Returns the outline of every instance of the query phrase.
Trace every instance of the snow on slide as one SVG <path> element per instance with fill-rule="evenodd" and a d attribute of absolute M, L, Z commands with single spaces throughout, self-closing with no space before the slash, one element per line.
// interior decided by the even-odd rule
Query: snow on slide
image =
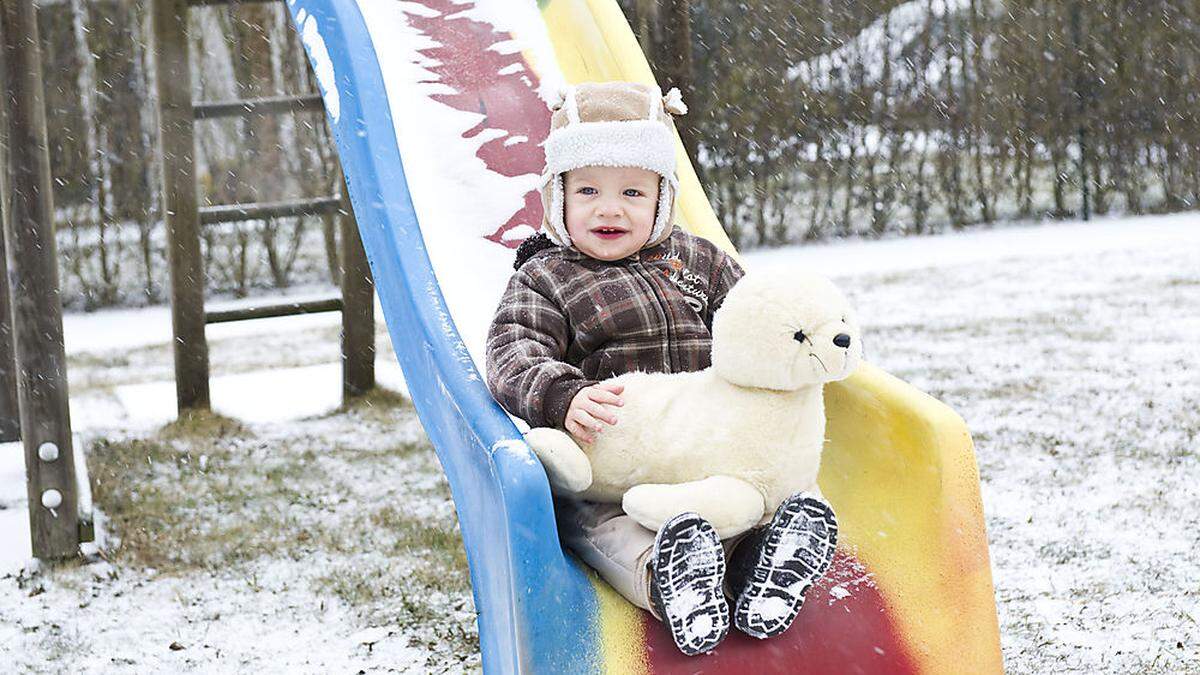
<path fill-rule="evenodd" d="M 419 220 L 420 233 L 451 317 L 470 353 L 481 367 L 487 324 L 511 273 L 512 250 L 539 226 L 541 210 L 533 198 L 545 157 L 539 144 L 550 119 L 546 101 L 563 81 L 553 74 L 554 55 L 535 3 L 460 4 L 446 0 L 430 0 L 422 3 L 387 0 L 362 0 L 358 5 L 383 78 L 384 90 L 370 93 L 375 105 L 387 104 L 410 198 Z M 303 2 L 293 2 L 300 31 L 322 88 L 331 120 L 336 125 L 341 116 L 339 78 L 319 29 L 324 20 L 307 11 Z M 440 37 L 466 31 L 483 58 L 466 66 L 450 61 L 441 54 Z M 538 77 L 525 62 L 530 57 L 552 73 L 550 77 Z M 508 99 L 503 107 L 489 108 L 488 92 Z M 533 36 L 521 44 L 511 37 L 515 34 Z"/>
<path fill-rule="evenodd" d="M 463 533 L 477 608 L 484 668 L 489 673 L 704 672 L 818 672 L 996 672 L 1000 667 L 998 632 L 973 450 L 962 420 L 939 403 L 870 366 L 828 391 L 829 439 L 820 484 L 839 513 L 845 542 L 828 577 L 813 590 L 793 629 L 767 643 L 734 634 L 711 656 L 689 660 L 677 653 L 663 627 L 627 603 L 559 548 L 546 475 L 507 416 L 492 400 L 481 377 L 484 334 L 511 270 L 512 249 L 541 224 L 537 186 L 549 116 L 546 100 L 563 82 L 616 79 L 651 81 L 650 70 L 614 0 L 289 0 L 289 9 L 318 78 L 394 347 L 418 413 L 449 479 Z M 686 227 L 727 247 L 689 163 L 681 164 L 680 214 Z"/>

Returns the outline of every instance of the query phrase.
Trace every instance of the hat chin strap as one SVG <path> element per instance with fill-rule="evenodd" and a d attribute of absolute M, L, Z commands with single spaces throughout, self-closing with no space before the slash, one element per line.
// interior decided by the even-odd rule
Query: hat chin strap
<path fill-rule="evenodd" d="M 565 192 L 563 174 L 556 174 L 543 180 L 549 184 L 550 194 L 549 209 L 545 219 L 549 227 L 545 228 L 546 235 L 557 245 L 571 247 L 573 243 L 565 223 Z M 657 243 L 669 229 L 676 182 L 674 178 L 660 177 L 655 219 L 647 244 Z"/>

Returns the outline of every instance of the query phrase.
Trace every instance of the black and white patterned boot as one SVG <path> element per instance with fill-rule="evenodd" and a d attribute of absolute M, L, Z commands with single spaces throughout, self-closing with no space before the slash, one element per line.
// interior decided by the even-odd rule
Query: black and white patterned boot
<path fill-rule="evenodd" d="M 679 650 L 689 656 L 710 652 L 725 638 L 729 628 L 729 610 L 723 591 L 725 568 L 724 552 L 720 540 L 712 526 L 697 514 L 689 512 L 676 516 L 664 524 L 657 534 L 651 565 L 650 601 L 670 632 Z"/>
<path fill-rule="evenodd" d="M 833 560 L 837 541 L 837 521 L 830 505 L 822 499 L 802 494 L 796 494 L 784 501 L 777 510 L 769 525 L 750 534 L 739 544 L 730 561 L 730 585 L 735 597 L 734 624 L 741 631 L 756 638 L 765 639 L 781 634 L 789 628 L 802 606 L 805 595 L 812 585 L 823 576 Z"/>

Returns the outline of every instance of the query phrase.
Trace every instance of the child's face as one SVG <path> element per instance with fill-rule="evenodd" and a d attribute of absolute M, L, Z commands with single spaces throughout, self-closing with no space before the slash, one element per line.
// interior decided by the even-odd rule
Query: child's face
<path fill-rule="evenodd" d="M 589 257 L 607 261 L 619 260 L 639 251 L 648 241 L 655 218 L 658 199 L 659 174 L 648 170 L 631 167 L 596 167 L 581 167 L 567 172 L 564 181 L 566 226 L 574 247 Z"/>

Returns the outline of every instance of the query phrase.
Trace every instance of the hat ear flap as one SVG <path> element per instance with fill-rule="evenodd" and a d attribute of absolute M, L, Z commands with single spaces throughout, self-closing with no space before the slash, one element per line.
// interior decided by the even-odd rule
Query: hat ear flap
<path fill-rule="evenodd" d="M 658 202 L 656 208 L 655 221 L 646 245 L 650 246 L 660 243 L 668 237 L 673 226 L 677 182 L 674 178 L 660 177 Z"/>
<path fill-rule="evenodd" d="M 543 176 L 542 194 L 543 214 L 543 222 L 542 231 L 549 237 L 551 241 L 560 246 L 571 246 L 572 242 L 565 223 L 565 205 L 564 182 L 562 174 Z"/>

